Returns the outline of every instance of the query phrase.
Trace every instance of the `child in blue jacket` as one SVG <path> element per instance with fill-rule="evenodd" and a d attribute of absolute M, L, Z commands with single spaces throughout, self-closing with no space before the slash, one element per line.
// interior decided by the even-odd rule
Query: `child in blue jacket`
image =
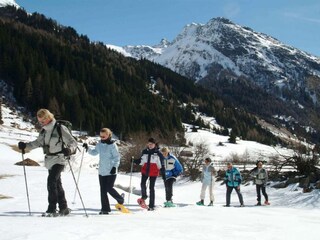
<path fill-rule="evenodd" d="M 162 147 L 161 152 L 164 157 L 165 175 L 165 180 L 164 178 L 166 197 L 166 202 L 164 203 L 165 207 L 173 207 L 175 206 L 172 201 L 173 191 L 173 184 L 176 180 L 177 176 L 179 176 L 183 171 L 183 170 L 182 166 L 177 158 L 173 155 L 172 155 L 167 147 Z"/>

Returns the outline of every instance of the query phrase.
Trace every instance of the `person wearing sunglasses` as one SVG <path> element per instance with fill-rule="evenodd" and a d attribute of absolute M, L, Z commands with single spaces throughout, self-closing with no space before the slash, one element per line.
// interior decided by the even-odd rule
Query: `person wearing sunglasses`
<path fill-rule="evenodd" d="M 99 155 L 99 170 L 98 168 L 99 175 L 100 193 L 101 207 L 101 211 L 98 213 L 105 215 L 110 213 L 111 211 L 108 195 L 109 194 L 117 201 L 116 208 L 121 211 L 126 213 L 130 211 L 123 206 L 124 198 L 118 193 L 114 187 L 114 185 L 117 175 L 118 168 L 120 164 L 120 155 L 115 141 L 112 137 L 112 131 L 108 128 L 102 128 L 100 131 L 100 141 L 93 147 L 89 147 L 87 143 L 84 143 L 83 146 L 87 151 L 90 155 L 94 156 Z"/>

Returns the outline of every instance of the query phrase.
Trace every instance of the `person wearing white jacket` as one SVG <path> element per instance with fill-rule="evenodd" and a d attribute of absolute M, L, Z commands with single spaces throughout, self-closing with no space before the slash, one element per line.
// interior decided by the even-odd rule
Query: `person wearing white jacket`
<path fill-rule="evenodd" d="M 209 191 L 210 202 L 208 206 L 213 206 L 213 203 L 215 199 L 214 197 L 213 190 L 215 183 L 216 170 L 215 169 L 212 165 L 211 163 L 211 159 L 210 158 L 206 158 L 204 162 L 203 169 L 202 167 L 201 180 L 202 184 L 200 198 L 201 199 L 198 203 L 197 201 L 197 205 L 204 205 L 204 202 L 206 190 L 208 187 Z"/>
<path fill-rule="evenodd" d="M 59 209 L 59 215 L 67 215 L 71 212 L 68 207 L 61 181 L 61 173 L 67 163 L 67 160 L 77 148 L 77 142 L 71 134 L 66 126 L 58 124 L 52 113 L 47 109 L 40 109 L 37 113 L 37 119 L 42 128 L 36 140 L 27 143 L 21 142 L 18 143 L 19 149 L 23 150 L 26 148 L 30 150 L 35 148 L 42 147 L 45 155 L 44 165 L 48 170 L 47 186 L 48 194 L 48 207 L 43 216 L 56 216 L 57 214 L 56 206 L 58 203 Z"/>

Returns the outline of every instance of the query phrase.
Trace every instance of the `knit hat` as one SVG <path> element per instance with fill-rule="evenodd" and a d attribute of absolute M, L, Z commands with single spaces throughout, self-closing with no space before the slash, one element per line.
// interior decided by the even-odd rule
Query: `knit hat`
<path fill-rule="evenodd" d="M 155 144 L 156 142 L 154 138 L 150 138 L 149 137 L 148 142 L 153 143 Z"/>

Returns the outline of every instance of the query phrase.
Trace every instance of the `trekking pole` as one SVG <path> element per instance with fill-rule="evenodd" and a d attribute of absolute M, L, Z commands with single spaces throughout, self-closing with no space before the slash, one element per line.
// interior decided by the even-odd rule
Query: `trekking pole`
<path fill-rule="evenodd" d="M 85 150 L 83 150 L 81 160 L 78 174 L 77 181 L 77 185 L 79 185 L 79 180 L 82 166 L 84 155 Z M 75 189 L 74 196 L 72 204 L 75 204 L 75 200 L 77 191 L 76 187 Z"/>
<path fill-rule="evenodd" d="M 131 159 L 131 163 L 130 176 L 129 188 L 128 201 L 128 206 L 130 202 L 130 195 L 132 191 L 131 185 L 132 179 L 133 166 L 134 160 L 133 162 L 134 158 L 132 155 Z"/>
<path fill-rule="evenodd" d="M 25 150 L 23 148 L 22 151 L 22 161 L 24 173 L 25 183 L 27 197 L 28 205 L 29 212 L 29 216 L 31 216 L 31 213 L 30 202 L 28 188 L 27 180 L 26 171 L 24 159 Z"/>
<path fill-rule="evenodd" d="M 78 192 L 82 205 L 85 212 L 86 217 L 88 217 L 88 215 L 86 209 L 84 205 L 80 191 L 78 187 L 78 185 L 75 178 L 73 170 L 71 165 L 70 160 L 71 159 L 67 158 L 68 164 L 69 164 L 70 170 L 72 174 L 72 176 L 76 186 L 76 188 Z"/>
<path fill-rule="evenodd" d="M 150 176 L 148 179 L 148 181 L 146 185 L 146 190 L 149 186 L 150 180 Z"/>

